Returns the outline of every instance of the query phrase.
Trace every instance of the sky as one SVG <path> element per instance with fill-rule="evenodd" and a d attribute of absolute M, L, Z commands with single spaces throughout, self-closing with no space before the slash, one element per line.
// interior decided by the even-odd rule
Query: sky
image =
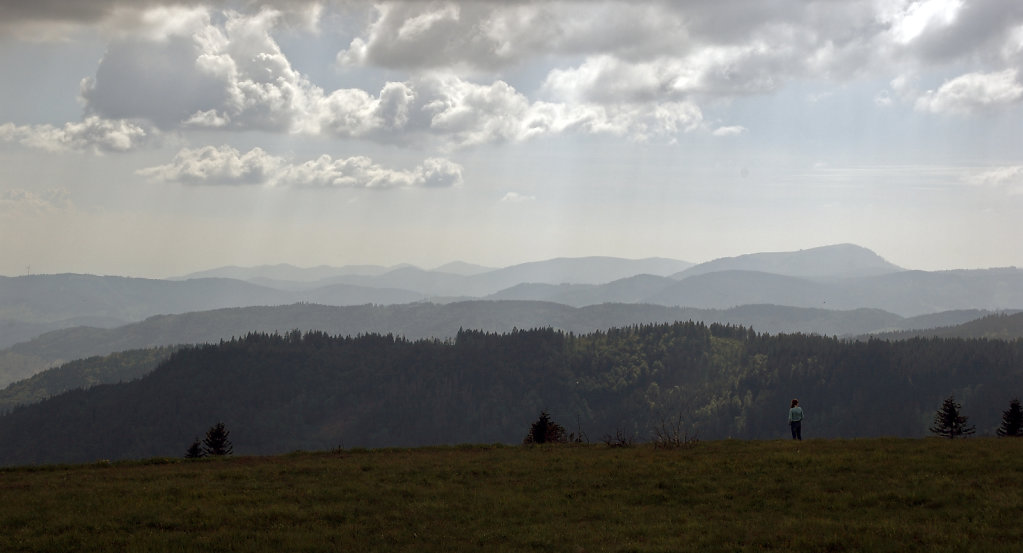
<path fill-rule="evenodd" d="M 1023 3 L 1018 0 L 760 0 L 668 2 L 483 2 L 225 1 L 173 3 L 156 0 L 0 0 L 0 274 L 87 273 L 162 278 L 228 265 L 290 264 L 300 266 L 409 263 L 430 269 L 455 260 L 496 267 L 563 256 L 664 257 L 696 262 L 755 252 L 790 251 L 840 243 L 856 243 L 907 269 L 933 270 L 1023 266 Z"/>

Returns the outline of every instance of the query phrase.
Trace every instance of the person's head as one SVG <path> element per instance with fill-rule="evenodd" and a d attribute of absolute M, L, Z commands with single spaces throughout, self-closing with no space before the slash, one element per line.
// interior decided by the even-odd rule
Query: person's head
<path fill-rule="evenodd" d="M 796 407 L 799 403 L 798 399 L 793 399 L 791 403 L 790 409 L 792 407 Z"/>

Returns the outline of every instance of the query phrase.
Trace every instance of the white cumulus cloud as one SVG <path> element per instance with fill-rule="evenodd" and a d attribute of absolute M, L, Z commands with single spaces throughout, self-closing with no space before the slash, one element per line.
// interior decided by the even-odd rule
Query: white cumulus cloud
<path fill-rule="evenodd" d="M 445 159 L 439 158 L 428 158 L 412 170 L 397 170 L 387 168 L 375 163 L 370 158 L 363 156 L 335 159 L 325 155 L 314 160 L 284 167 L 273 179 L 274 185 L 331 188 L 365 188 L 378 189 L 424 187 L 438 188 L 456 186 L 462 184 L 462 167 Z"/>
<path fill-rule="evenodd" d="M 148 120 L 161 129 L 191 129 L 254 130 L 325 135 L 447 150 L 484 144 L 519 141 L 562 132 L 611 133 L 639 141 L 699 129 L 700 109 L 681 92 L 655 99 L 645 92 L 597 95 L 593 92 L 605 78 L 597 77 L 580 85 L 589 89 L 575 94 L 560 91 L 552 101 L 535 101 L 501 79 L 476 83 L 452 71 L 416 73 L 406 81 L 386 83 L 377 94 L 358 88 L 342 88 L 326 92 L 294 68 L 272 36 L 282 15 L 269 7 L 254 14 L 226 12 L 219 18 L 209 9 L 179 7 L 157 9 L 140 31 L 112 42 L 93 76 L 82 81 L 81 94 L 87 112 L 103 119 Z M 470 8 L 452 3 L 442 10 L 406 18 L 395 32 L 404 37 L 421 37 Z M 590 67 L 562 72 L 562 85 Z"/>
<path fill-rule="evenodd" d="M 641 3 L 605 0 L 585 4 L 584 11 L 572 2 L 388 2 L 378 6 L 375 19 L 337 56 L 342 65 L 370 65 L 391 68 L 491 72 L 513 64 L 523 64 L 546 57 L 553 62 L 541 89 L 548 100 L 575 107 L 590 103 L 607 105 L 688 101 L 699 105 L 722 98 L 773 93 L 789 84 L 807 78 L 843 81 L 880 71 L 917 73 L 957 61 L 975 65 L 974 78 L 955 79 L 946 89 L 920 97 L 918 107 L 925 111 L 969 111 L 981 106 L 1003 105 L 1015 96 L 1015 88 L 998 90 L 993 76 L 1023 66 L 1023 4 L 1017 0 L 857 0 L 846 2 L 761 1 L 755 0 L 716 3 L 668 2 Z M 896 99 L 885 93 L 876 97 L 876 105 L 890 108 Z M 963 91 L 971 87 L 985 90 Z"/>
<path fill-rule="evenodd" d="M 553 102 L 533 101 L 502 80 L 480 85 L 451 74 L 430 74 L 402 83 L 387 83 L 377 97 L 359 90 L 339 90 L 324 98 L 320 111 L 320 124 L 325 133 L 341 137 L 367 138 L 381 142 L 421 145 L 432 144 L 449 149 L 504 142 L 514 142 L 573 131 L 594 134 L 611 134 L 641 141 L 656 138 L 669 138 L 673 135 L 698 129 L 702 121 L 702 112 L 694 103 L 686 101 L 656 103 L 622 102 L 607 105 L 591 102 Z"/>
<path fill-rule="evenodd" d="M 968 73 L 955 78 L 945 83 L 935 91 L 928 91 L 918 98 L 915 105 L 916 109 L 936 113 L 968 113 L 1001 107 L 1020 102 L 1023 98 L 1023 85 L 1017 79 L 1018 71 L 1014 69 L 1007 69 L 1002 71 L 990 73 Z"/>
<path fill-rule="evenodd" d="M 225 145 L 220 147 L 208 146 L 192 149 L 187 148 L 180 150 L 171 163 L 137 171 L 141 175 L 162 181 L 196 184 L 263 184 L 268 182 L 285 163 L 283 158 L 271 155 L 257 147 L 243 154 L 238 149 Z"/>
<path fill-rule="evenodd" d="M 411 170 L 401 170 L 384 167 L 363 156 L 335 159 L 327 155 L 300 163 L 293 163 L 281 157 L 272 155 L 257 147 L 243 153 L 228 145 L 182 149 L 169 164 L 138 170 L 139 174 L 156 181 L 190 184 L 235 185 L 249 184 L 282 187 L 345 188 L 372 188 L 376 189 L 422 187 L 448 187 L 460 185 L 463 181 L 461 165 L 442 158 L 428 158 Z"/>
<path fill-rule="evenodd" d="M 254 15 L 225 11 L 223 23 L 216 22 L 208 8 L 161 8 L 149 26 L 113 42 L 102 59 L 95 75 L 82 81 L 81 95 L 88 111 L 109 118 L 145 118 L 164 128 L 186 126 L 239 128 L 289 132 L 303 130 L 306 114 L 322 95 L 322 91 L 294 69 L 270 33 L 282 18 L 278 10 L 264 9 Z"/>
<path fill-rule="evenodd" d="M 1008 193 L 1014 195 L 1018 195 L 1023 194 L 1023 166 L 1018 165 L 1014 166 L 1008 166 L 998 167 L 968 175 L 965 179 L 967 183 L 977 186 L 983 186 L 1003 190 Z"/>
<path fill-rule="evenodd" d="M 0 124 L 0 140 L 19 143 L 25 146 L 54 152 L 69 151 L 86 151 L 99 153 L 110 152 L 124 152 L 132 150 L 151 141 L 156 135 L 156 131 L 139 122 L 121 119 L 117 120 L 104 119 L 96 116 L 90 116 L 79 122 L 71 122 L 59 127 L 47 124 L 39 125 L 15 125 L 11 123 Z"/>
<path fill-rule="evenodd" d="M 793 0 L 716 3 L 635 2 L 606 0 L 583 4 L 568 2 L 382 2 L 378 6 L 280 2 L 235 5 L 182 3 L 154 1 L 136 5 L 108 0 L 95 9 L 60 7 L 49 20 L 45 9 L 19 9 L 14 15 L 28 20 L 92 22 L 105 27 L 111 40 L 94 73 L 79 85 L 86 118 L 62 127 L 1 125 L 0 139 L 52 150 L 126 151 L 148 142 L 157 132 L 208 130 L 294 133 L 379 142 L 442 152 L 488 144 L 520 142 L 563 133 L 606 134 L 636 141 L 674 140 L 679 133 L 698 131 L 719 135 L 740 133 L 740 121 L 707 125 L 703 109 L 747 96 L 771 94 L 805 78 L 844 81 L 872 71 L 911 76 L 935 60 L 965 62 L 976 68 L 927 93 L 900 86 L 898 77 L 874 98 L 875 105 L 894 108 L 903 101 L 922 112 L 965 114 L 1016 105 L 1023 99 L 1018 70 L 1023 66 L 1023 4 L 1017 0 L 959 0 L 808 2 Z M 354 37 L 336 58 L 349 68 L 380 67 L 407 72 L 380 87 L 323 89 L 292 64 L 276 37 L 282 33 L 315 33 L 328 10 L 354 27 Z M 501 73 L 512 66 L 528 68 L 533 88 Z M 364 24 L 352 14 L 369 12 Z"/>
<path fill-rule="evenodd" d="M 627 56 L 685 45 L 685 21 L 659 3 L 611 2 L 589 2 L 580 10 L 580 5 L 570 2 L 383 2 L 377 5 L 375 20 L 336 57 L 342 65 L 373 65 L 396 68 L 440 68 L 465 67 L 488 72 L 494 69 L 521 63 L 538 56 L 552 55 L 575 55 L 610 50 Z"/>

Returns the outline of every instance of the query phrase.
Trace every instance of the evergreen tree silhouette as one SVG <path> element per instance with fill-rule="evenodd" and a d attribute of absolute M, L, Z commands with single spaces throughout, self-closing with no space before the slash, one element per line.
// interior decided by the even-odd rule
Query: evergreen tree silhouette
<path fill-rule="evenodd" d="M 553 421 L 547 411 L 542 411 L 537 421 L 532 424 L 529 433 L 524 440 L 524 443 L 529 444 L 556 443 L 565 443 L 567 440 L 564 427 Z"/>
<path fill-rule="evenodd" d="M 975 433 L 975 426 L 966 424 L 967 418 L 960 413 L 961 405 L 955 401 L 954 396 L 950 396 L 944 400 L 941 408 L 936 412 L 933 423 L 929 430 L 938 436 L 953 439 L 958 436 L 966 437 Z"/>
<path fill-rule="evenodd" d="M 208 430 L 203 441 L 203 450 L 206 455 L 216 456 L 229 455 L 233 453 L 233 446 L 229 438 L 230 433 L 226 428 L 224 422 L 219 422 Z"/>
<path fill-rule="evenodd" d="M 205 452 L 202 448 L 199 438 L 195 438 L 193 442 L 189 447 L 186 452 L 185 458 L 192 459 L 200 458 L 205 456 Z"/>
<path fill-rule="evenodd" d="M 1023 410 L 1019 399 L 1013 399 L 1010 403 L 1009 409 L 1003 412 L 1001 426 L 996 430 L 998 437 L 1023 437 Z"/>

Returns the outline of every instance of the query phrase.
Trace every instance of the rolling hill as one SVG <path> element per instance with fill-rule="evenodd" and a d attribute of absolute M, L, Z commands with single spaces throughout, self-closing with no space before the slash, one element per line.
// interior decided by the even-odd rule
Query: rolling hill
<path fill-rule="evenodd" d="M 600 304 L 577 308 L 558 303 L 526 301 L 471 301 L 445 304 L 420 303 L 403 305 L 330 306 L 311 304 L 297 304 L 269 307 L 232 308 L 173 315 L 161 315 L 117 328 L 78 327 L 54 331 L 0 351 L 0 386 L 4 386 L 69 361 L 128 350 L 185 344 L 213 343 L 254 332 L 284 333 L 294 329 L 323 331 L 333 335 L 357 335 L 369 333 L 391 333 L 411 339 L 431 338 L 452 339 L 462 328 L 494 332 L 509 332 L 515 329 L 548 327 L 575 333 L 581 333 L 640 324 L 691 320 L 744 326 L 766 333 L 811 333 L 842 336 L 960 324 L 990 314 L 985 311 L 958 311 L 916 318 L 905 318 L 879 310 L 863 309 L 844 311 L 765 305 L 749 305 L 723 310 L 669 307 L 649 304 Z"/>

